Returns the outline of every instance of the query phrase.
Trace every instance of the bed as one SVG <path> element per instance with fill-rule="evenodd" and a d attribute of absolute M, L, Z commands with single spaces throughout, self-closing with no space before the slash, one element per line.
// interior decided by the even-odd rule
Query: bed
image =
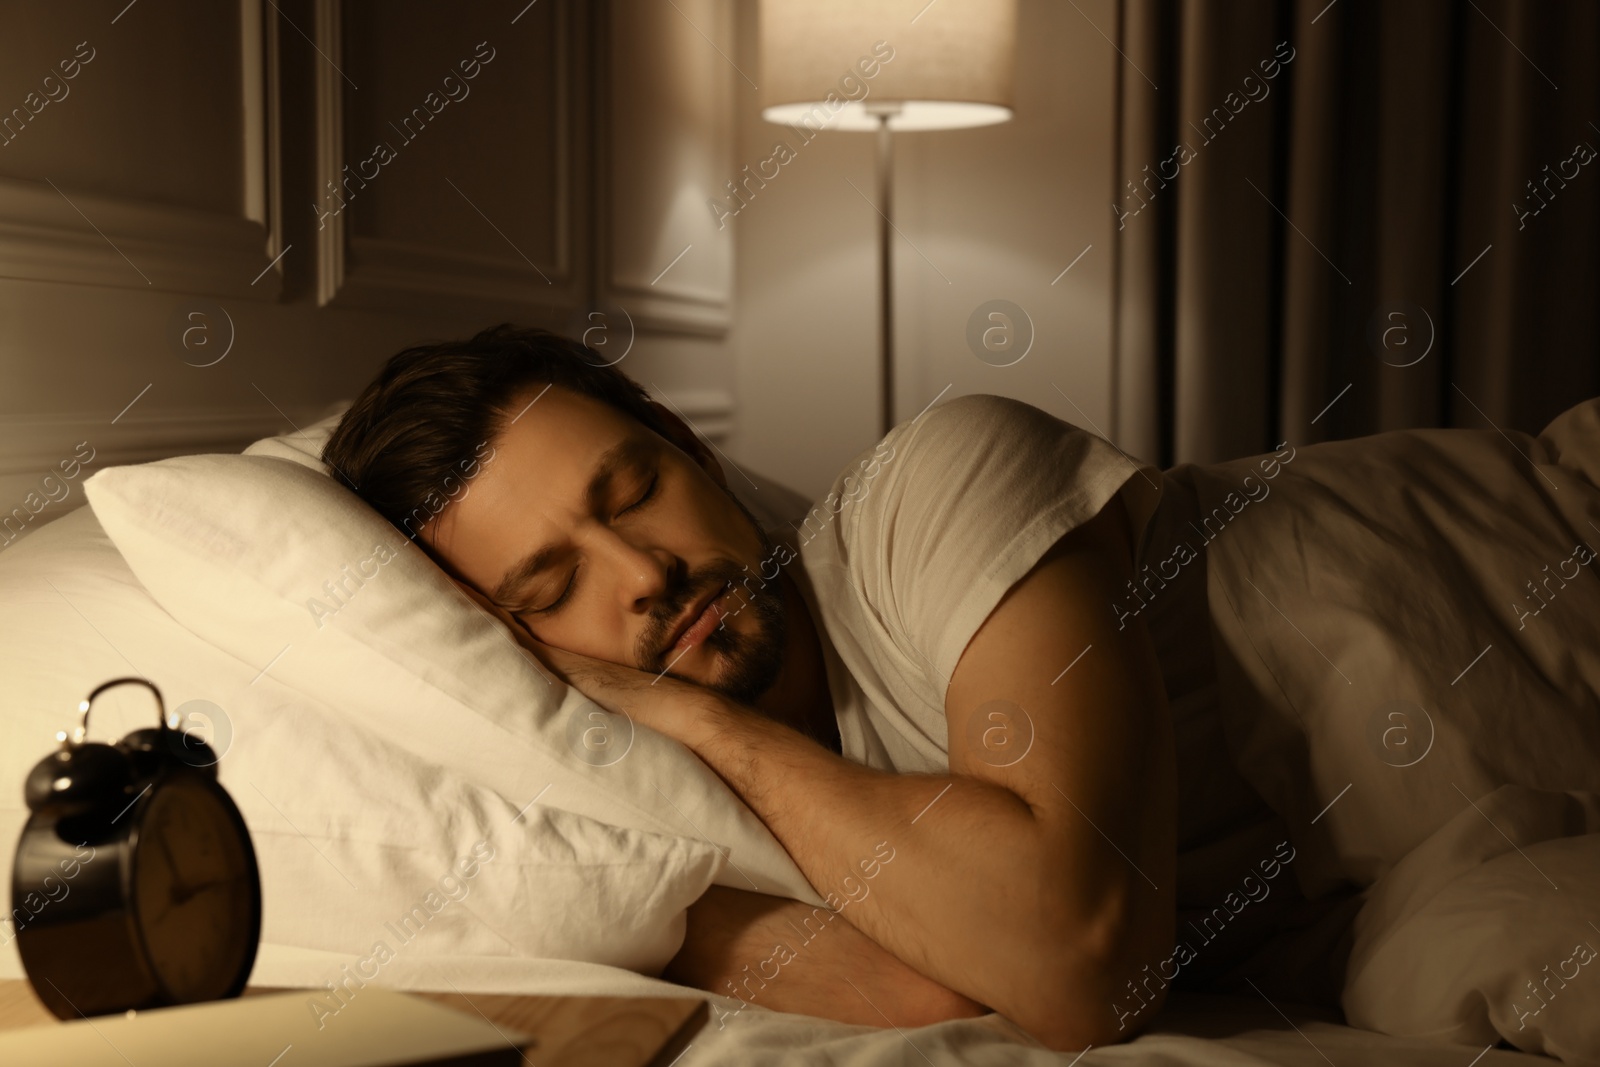
<path fill-rule="evenodd" d="M 23 820 L 20 780 L 97 681 L 131 672 L 153 679 L 188 725 L 204 727 L 223 756 L 221 778 L 247 818 L 261 863 L 266 915 L 253 985 L 323 987 L 386 941 L 380 984 L 466 992 L 683 994 L 655 977 L 682 941 L 685 908 L 714 883 L 822 902 L 780 845 L 718 777 L 675 742 L 641 729 L 600 759 L 576 739 L 594 718 L 582 695 L 544 677 L 502 629 L 471 607 L 432 564 L 325 474 L 317 458 L 333 417 L 233 455 L 187 456 L 96 473 L 85 485 L 90 501 L 0 552 L 0 663 L 9 684 L 0 696 L 0 838 L 14 842 Z M 1304 897 L 1350 902 L 1337 1005 L 1306 1003 L 1260 982 L 1226 994 L 1179 989 L 1136 1041 L 1087 1051 L 1076 1063 L 1600 1064 L 1600 972 L 1577 946 L 1600 947 L 1600 590 L 1578 545 L 1600 545 L 1600 398 L 1575 406 L 1539 435 L 1417 430 L 1279 452 L 1269 476 L 1266 456 L 1164 472 L 1172 504 L 1141 545 L 1141 563 L 1173 560 L 1185 525 L 1209 532 L 1204 571 L 1215 672 L 1217 740 L 1298 851 L 1291 874 Z M 711 994 L 712 1017 L 683 1063 L 1066 1063 L 996 1015 L 911 1029 L 844 1026 Z M 495 858 L 400 940 L 392 932 L 461 856 L 487 842 Z M 793 522 L 809 502 L 762 478 L 744 499 L 765 524 Z M 148 721 L 151 706 L 132 689 L 108 694 L 96 731 L 114 736 Z M 1189 855 L 1223 888 L 1254 839 L 1221 837 Z M 0 927 L 0 976 L 21 976 L 9 923 Z"/>

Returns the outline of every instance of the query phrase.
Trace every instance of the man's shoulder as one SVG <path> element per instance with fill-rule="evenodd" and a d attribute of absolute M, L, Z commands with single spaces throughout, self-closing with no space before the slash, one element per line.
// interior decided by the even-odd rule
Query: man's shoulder
<path fill-rule="evenodd" d="M 914 418 L 897 425 L 879 444 L 877 451 L 885 461 L 894 460 L 904 477 L 914 469 L 925 470 L 931 477 L 940 478 L 954 470 L 998 462 L 1006 464 L 1040 448 L 1047 448 L 1077 428 L 1025 401 L 994 394 L 978 393 L 962 395 L 928 409 Z"/>
<path fill-rule="evenodd" d="M 833 525 L 850 528 L 865 510 L 879 509 L 879 522 L 889 521 L 888 513 L 904 502 L 908 492 L 916 498 L 945 484 L 947 476 L 957 469 L 998 459 L 1015 460 L 1014 452 L 1072 431 L 1072 427 L 1039 408 L 1014 398 L 979 392 L 961 395 L 931 407 L 898 425 L 873 446 L 862 451 L 840 470 L 826 495 L 812 506 L 805 529 Z"/>
<path fill-rule="evenodd" d="M 1063 425 L 1060 420 L 1041 409 L 1024 401 L 996 394 L 974 393 L 959 396 L 932 407 L 897 427 L 916 437 L 939 438 L 951 433 L 990 433 L 1012 427 L 1062 429 Z"/>

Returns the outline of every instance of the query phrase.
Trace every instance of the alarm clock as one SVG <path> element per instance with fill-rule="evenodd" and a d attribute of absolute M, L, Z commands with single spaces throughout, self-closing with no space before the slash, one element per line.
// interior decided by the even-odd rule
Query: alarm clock
<path fill-rule="evenodd" d="M 106 681 L 79 704 L 79 722 L 72 734 L 58 733 L 59 748 L 39 762 L 25 779 L 24 796 L 30 814 L 16 848 L 11 899 L 16 943 L 25 971 L 39 999 L 56 1017 L 66 1019 L 227 998 L 241 994 L 254 962 L 260 933 L 261 893 L 256 858 L 244 820 L 216 777 L 217 756 L 209 745 L 168 717 L 158 688 L 140 677 Z M 123 684 L 143 685 L 155 695 L 161 725 L 134 731 L 114 745 L 86 741 L 91 704 L 104 691 Z"/>

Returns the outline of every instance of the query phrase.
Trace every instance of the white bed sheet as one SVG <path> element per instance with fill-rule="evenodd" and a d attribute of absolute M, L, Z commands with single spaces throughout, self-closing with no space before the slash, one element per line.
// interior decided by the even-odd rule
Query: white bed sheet
<path fill-rule="evenodd" d="M 735 998 L 718 996 L 609 966 L 573 961 L 499 957 L 409 957 L 402 952 L 382 969 L 381 984 L 401 989 L 558 995 L 699 996 L 711 1001 L 711 1015 L 674 1067 L 760 1067 L 771 1064 L 859 1067 L 882 1064 L 985 1065 L 1028 1067 L 1049 1065 L 1158 1064 L 1168 1067 L 1462 1067 L 1549 1067 L 1550 1058 L 1502 1049 L 1487 1049 L 1392 1037 L 1339 1024 L 1325 1010 L 1259 999 L 1174 991 L 1147 1033 L 1124 1044 L 1091 1048 L 1080 1057 L 1042 1048 L 997 1015 L 912 1028 L 871 1028 L 745 1005 Z M 338 978 L 349 957 L 287 946 L 263 943 L 250 983 L 265 987 L 315 987 Z M 13 947 L 0 948 L 0 978 L 23 976 Z"/>

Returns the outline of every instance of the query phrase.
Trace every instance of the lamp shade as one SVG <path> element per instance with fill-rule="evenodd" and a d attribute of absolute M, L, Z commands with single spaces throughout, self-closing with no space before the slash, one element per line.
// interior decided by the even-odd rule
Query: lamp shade
<path fill-rule="evenodd" d="M 760 93 L 763 117 L 769 121 L 817 129 L 878 130 L 878 113 L 886 113 L 893 131 L 981 126 L 1005 121 L 1011 117 L 1016 15 L 1016 0 L 799 0 L 762 0 L 760 7 Z"/>

